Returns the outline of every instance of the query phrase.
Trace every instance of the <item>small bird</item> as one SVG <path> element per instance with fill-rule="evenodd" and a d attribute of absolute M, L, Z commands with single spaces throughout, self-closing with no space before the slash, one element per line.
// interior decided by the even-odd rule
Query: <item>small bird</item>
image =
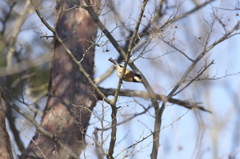
<path fill-rule="evenodd" d="M 139 74 L 134 73 L 134 72 L 129 70 L 129 69 L 126 68 L 126 70 L 122 78 L 122 80 L 126 81 L 127 82 L 141 82 L 142 78 L 143 77 Z M 120 78 L 123 70 L 123 67 L 120 63 L 119 65 L 117 61 L 112 59 L 113 58 L 109 58 L 109 61 L 113 63 L 115 65 L 117 72 L 118 77 Z"/>

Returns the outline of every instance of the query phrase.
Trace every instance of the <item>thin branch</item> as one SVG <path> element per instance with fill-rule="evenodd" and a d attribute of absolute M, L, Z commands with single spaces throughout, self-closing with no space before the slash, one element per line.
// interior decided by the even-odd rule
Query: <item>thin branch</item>
<path fill-rule="evenodd" d="M 132 38 L 131 36 L 128 48 L 128 54 L 132 53 L 133 45 L 134 47 L 134 42 L 136 38 L 139 28 L 139 27 L 141 23 L 142 18 L 145 10 L 145 8 L 148 2 L 148 0 L 144 0 L 142 5 L 141 8 L 140 14 L 139 14 L 137 22 L 134 30 L 133 33 Z"/>
<path fill-rule="evenodd" d="M 222 37 L 210 45 L 209 47 L 205 48 L 203 52 L 199 54 L 199 55 L 189 67 L 185 72 L 182 77 L 176 85 L 168 95 L 169 96 L 171 96 L 182 84 L 188 75 L 192 70 L 198 62 L 200 60 L 201 60 L 203 56 L 209 52 L 213 47 L 227 39 L 228 39 L 229 36 L 235 31 L 239 28 L 240 20 L 231 30 Z"/>
<path fill-rule="evenodd" d="M 157 98 L 155 99 L 158 100 L 163 101 L 167 103 L 176 104 L 180 106 L 182 106 L 188 109 L 197 109 L 208 112 L 212 112 L 206 109 L 202 106 L 199 105 L 199 103 L 193 102 L 190 100 L 181 100 L 174 98 L 170 97 L 169 99 L 167 96 L 159 94 L 155 94 L 153 95 Z M 139 97 L 145 99 L 151 99 L 151 95 L 147 92 L 142 91 L 130 90 L 122 90 L 122 88 L 119 92 L 120 97 L 121 96 L 132 97 Z M 100 87 L 98 88 L 107 96 L 114 95 L 116 90 L 114 89 L 107 89 Z"/>
<path fill-rule="evenodd" d="M 126 58 L 126 53 L 122 48 L 117 42 L 111 34 L 106 28 L 103 24 L 99 19 L 98 16 L 93 9 L 91 4 L 89 0 L 85 0 L 85 1 L 87 5 L 85 6 L 80 6 L 85 9 L 86 9 L 91 16 L 94 21 L 98 26 L 100 29 L 111 42 L 112 44 L 125 60 Z"/>
<path fill-rule="evenodd" d="M 16 50 L 15 46 L 18 34 L 19 34 L 21 28 L 27 17 L 27 15 L 30 11 L 30 7 L 29 6 L 31 5 L 29 1 L 26 1 L 23 11 L 20 14 L 20 15 L 14 24 L 12 30 L 11 28 L 11 32 L 7 35 L 10 36 L 6 39 L 9 39 L 9 43 L 7 57 L 7 67 L 10 71 L 13 63 L 12 60 L 14 53 Z"/>
<path fill-rule="evenodd" d="M 187 84 L 180 90 L 172 95 L 170 96 L 174 96 L 178 94 L 186 88 L 193 82 L 197 80 L 196 79 L 202 75 L 213 63 L 214 65 L 214 60 L 205 67 L 204 68 L 200 73 Z"/>
<path fill-rule="evenodd" d="M 181 53 L 183 55 L 189 60 L 192 62 L 194 61 L 194 60 L 187 56 L 184 52 L 173 45 L 166 41 L 167 40 L 162 39 L 162 41 L 168 45 L 173 48 L 177 51 Z"/>
<path fill-rule="evenodd" d="M 182 115 L 169 124 L 161 128 L 161 130 L 162 130 L 172 125 L 176 122 L 178 121 L 189 112 L 189 110 Z M 135 146 L 143 141 L 149 137 L 153 135 L 151 134 L 147 135 L 149 136 L 144 137 L 140 140 L 133 144 L 129 146 L 124 149 L 125 150 L 129 149 Z"/>
<path fill-rule="evenodd" d="M 146 113 L 151 107 L 150 105 L 149 107 L 145 108 L 142 112 L 134 114 L 134 115 L 121 122 L 117 123 L 116 127 L 117 126 L 121 125 L 137 117 L 138 116 L 139 116 Z M 104 128 L 96 128 L 96 130 L 97 130 L 100 131 L 98 130 L 105 131 L 113 128 L 112 127 L 112 126 L 108 127 L 103 129 Z"/>
<path fill-rule="evenodd" d="M 112 73 L 115 69 L 116 68 L 112 65 L 105 73 L 98 77 L 94 79 L 94 80 L 96 84 L 97 85 L 98 85 L 104 80 L 112 74 Z"/>
<path fill-rule="evenodd" d="M 158 29 L 159 30 L 161 31 L 162 30 L 167 26 L 179 20 L 184 18 L 193 13 L 204 7 L 212 2 L 216 1 L 214 0 L 211 0 L 207 1 L 204 3 L 197 6 L 191 10 L 185 13 L 175 17 L 169 20 Z"/>
<path fill-rule="evenodd" d="M 207 76 L 203 78 L 199 78 L 195 79 L 195 81 L 210 80 L 218 80 L 224 78 L 226 78 L 230 76 L 235 76 L 240 74 L 240 72 L 239 72 L 228 74 L 227 71 L 226 71 L 224 76 L 216 77 L 216 75 L 215 75 L 211 77 Z M 189 79 L 192 80 L 192 78 Z"/>

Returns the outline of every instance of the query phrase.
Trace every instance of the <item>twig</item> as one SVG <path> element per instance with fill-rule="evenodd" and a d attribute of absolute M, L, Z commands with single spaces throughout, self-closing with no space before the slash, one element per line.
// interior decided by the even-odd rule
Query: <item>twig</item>
<path fill-rule="evenodd" d="M 213 64 L 214 64 L 214 60 L 206 66 L 200 73 L 187 84 L 180 90 L 172 95 L 171 96 L 171 97 L 177 95 L 178 94 L 186 88 L 199 77 Z"/>
<path fill-rule="evenodd" d="M 182 51 L 173 45 L 166 41 L 167 40 L 162 39 L 162 41 L 168 45 L 176 50 L 182 54 L 189 60 L 192 62 L 195 61 L 189 57 Z"/>
<path fill-rule="evenodd" d="M 233 30 L 231 30 L 222 37 L 210 45 L 209 47 L 205 48 L 203 52 L 199 54 L 199 55 L 189 67 L 185 72 L 182 77 L 176 85 L 168 95 L 169 96 L 171 96 L 182 84 L 188 75 L 192 70 L 198 62 L 198 61 L 202 59 L 202 57 L 210 51 L 213 47 L 227 39 L 229 38 L 227 37 L 233 33 L 233 32 L 237 30 L 240 23 L 240 21 L 231 29 Z"/>

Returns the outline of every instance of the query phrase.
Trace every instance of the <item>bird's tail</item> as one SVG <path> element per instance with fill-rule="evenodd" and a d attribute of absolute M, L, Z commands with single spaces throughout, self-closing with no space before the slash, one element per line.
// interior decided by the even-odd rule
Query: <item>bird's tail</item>
<path fill-rule="evenodd" d="M 108 60 L 114 64 L 115 65 L 119 65 L 117 61 L 112 59 L 111 56 Z"/>

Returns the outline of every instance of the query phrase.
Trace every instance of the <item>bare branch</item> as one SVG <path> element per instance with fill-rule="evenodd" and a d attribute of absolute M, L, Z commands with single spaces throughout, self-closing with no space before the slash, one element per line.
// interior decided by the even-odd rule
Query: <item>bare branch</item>
<path fill-rule="evenodd" d="M 168 45 L 176 50 L 186 57 L 186 58 L 192 62 L 195 61 L 189 57 L 181 50 L 176 47 L 170 43 L 163 39 L 161 40 Z"/>
<path fill-rule="evenodd" d="M 202 59 L 202 57 L 210 51 L 213 47 L 227 39 L 228 39 L 231 34 L 239 28 L 240 20 L 231 30 L 222 37 L 213 43 L 208 47 L 201 53 L 199 55 L 189 67 L 183 75 L 179 82 L 176 85 L 168 95 L 169 96 L 171 96 L 182 84 L 188 75 L 192 70 L 198 62 L 198 61 Z"/>
<path fill-rule="evenodd" d="M 193 82 L 197 80 L 196 79 L 202 75 L 213 63 L 214 65 L 214 60 L 205 67 L 204 68 L 200 73 L 187 84 L 180 90 L 172 95 L 173 96 L 177 95 L 178 94 L 186 88 Z"/>
<path fill-rule="evenodd" d="M 85 9 L 86 9 L 100 29 L 106 36 L 111 42 L 112 44 L 121 55 L 125 60 L 126 58 L 126 53 L 122 48 L 117 42 L 111 34 L 106 28 L 103 24 L 99 19 L 97 15 L 93 9 L 91 4 L 89 0 L 85 0 L 85 1 L 87 5 L 88 6 L 80 6 Z"/>
<path fill-rule="evenodd" d="M 199 103 L 195 103 L 190 101 L 191 100 L 181 100 L 174 98 L 171 97 L 169 98 L 166 96 L 158 94 L 155 94 L 156 99 L 161 101 L 168 102 L 170 103 L 179 105 L 184 107 L 188 109 L 192 109 L 194 108 L 209 112 L 211 113 L 212 112 L 199 105 Z M 149 93 L 141 91 L 131 90 L 120 90 L 119 93 L 120 96 L 134 97 L 138 97 L 146 99 L 151 99 L 151 95 Z M 116 90 L 114 89 L 107 89 L 100 87 L 99 88 L 106 96 L 113 95 L 114 95 Z"/>

